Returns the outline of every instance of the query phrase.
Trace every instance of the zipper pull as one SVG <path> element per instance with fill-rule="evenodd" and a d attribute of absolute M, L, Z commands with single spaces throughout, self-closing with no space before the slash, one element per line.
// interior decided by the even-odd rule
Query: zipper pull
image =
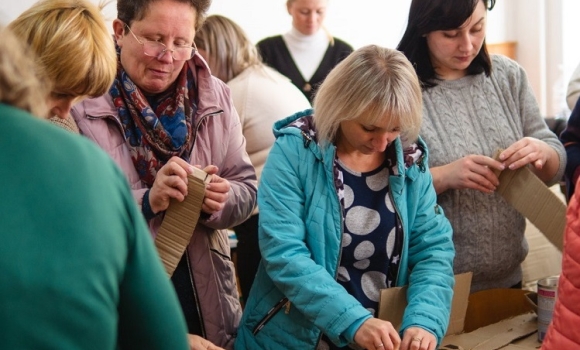
<path fill-rule="evenodd" d="M 289 314 L 291 305 L 291 303 L 289 300 L 285 305 L 285 314 Z"/>

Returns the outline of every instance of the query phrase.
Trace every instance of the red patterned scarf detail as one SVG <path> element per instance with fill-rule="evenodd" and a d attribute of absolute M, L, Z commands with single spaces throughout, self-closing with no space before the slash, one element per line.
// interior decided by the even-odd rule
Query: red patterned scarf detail
<path fill-rule="evenodd" d="M 176 156 L 188 161 L 193 145 L 194 139 L 192 133 L 193 118 L 197 110 L 197 96 L 195 82 L 189 65 L 186 63 L 172 87 L 162 94 L 148 99 L 127 74 L 119 62 L 117 76 L 109 92 L 118 111 L 130 151 L 133 163 L 142 181 L 150 187 L 153 185 L 157 172 L 171 157 Z"/>

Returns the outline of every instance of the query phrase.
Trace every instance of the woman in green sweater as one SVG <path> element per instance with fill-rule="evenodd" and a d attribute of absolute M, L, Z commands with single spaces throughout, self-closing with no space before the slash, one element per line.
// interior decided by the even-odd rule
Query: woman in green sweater
<path fill-rule="evenodd" d="M 31 114 L 47 115 L 48 86 L 38 80 L 30 52 L 25 53 L 20 41 L 8 30 L 0 30 L 0 162 L 0 241 L 0 349 L 188 349 L 185 322 L 175 294 L 157 256 L 147 227 L 133 198 L 125 177 L 109 157 L 90 141 L 59 128 Z"/>

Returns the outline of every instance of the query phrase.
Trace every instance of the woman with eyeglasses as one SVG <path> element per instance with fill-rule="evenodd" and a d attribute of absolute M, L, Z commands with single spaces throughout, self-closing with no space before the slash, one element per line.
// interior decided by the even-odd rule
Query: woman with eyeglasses
<path fill-rule="evenodd" d="M 523 68 L 508 57 L 488 54 L 485 45 L 488 9 L 494 8 L 495 0 L 412 0 L 407 28 L 398 47 L 414 65 L 423 87 L 423 123 L 420 133 L 430 147 L 430 166 L 438 199 L 453 227 L 456 255 L 454 263 L 455 273 L 473 271 L 471 292 L 494 288 L 520 288 L 522 283 L 521 263 L 529 252 L 524 234 L 526 222 L 524 217 L 511 206 L 495 191 L 500 182 L 496 173 L 505 169 L 513 170 L 526 166 L 548 185 L 555 184 L 562 176 L 566 162 L 565 152 L 556 135 L 551 132 L 544 122 Z M 500 150 L 499 161 L 493 157 Z"/>
<path fill-rule="evenodd" d="M 112 23 L 118 55 L 118 69 L 116 78 L 108 93 L 98 98 L 86 100 L 74 107 L 72 113 L 82 133 L 100 145 L 123 169 L 132 187 L 134 198 L 139 203 L 154 238 L 171 200 L 183 201 L 187 193 L 187 176 L 194 166 L 203 168 L 213 176 L 205 191 L 200 217 L 186 251 L 171 278 L 181 304 L 190 333 L 203 337 L 224 348 L 231 349 L 241 314 L 241 309 L 226 229 L 242 222 L 252 214 L 256 200 L 256 175 L 246 151 L 239 118 L 233 106 L 228 87 L 211 75 L 208 67 L 193 45 L 195 32 L 201 27 L 211 0 L 118 0 L 117 4 L 118 16 Z"/>

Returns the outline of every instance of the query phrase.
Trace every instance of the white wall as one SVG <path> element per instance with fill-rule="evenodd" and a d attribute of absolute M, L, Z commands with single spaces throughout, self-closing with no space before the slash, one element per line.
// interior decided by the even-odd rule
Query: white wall
<path fill-rule="evenodd" d="M 580 47 L 577 43 L 577 15 L 580 11 L 580 0 L 500 0 L 489 14 L 487 42 L 517 41 L 517 59 L 526 70 L 541 109 L 544 115 L 556 115 L 561 108 L 562 98 L 554 99 L 555 91 L 559 89 L 561 94 L 573 70 L 580 61 Z M 370 43 L 395 48 L 402 35 L 405 27 L 411 0 L 358 0 L 355 7 L 352 0 L 330 0 L 326 26 L 332 34 L 348 42 L 356 48 Z M 255 42 L 264 37 L 285 32 L 290 28 L 291 20 L 285 9 L 285 0 L 214 0 L 210 12 L 224 15 L 236 21 L 246 30 L 251 39 Z M 23 11 L 34 4 L 36 0 L 0 0 L 0 24 L 6 24 Z M 112 0 L 104 9 L 104 13 L 109 22 L 116 17 L 116 1 Z M 97 4 L 101 0 L 90 0 Z"/>
<path fill-rule="evenodd" d="M 350 43 L 353 47 L 357 48 L 367 44 L 376 44 L 395 48 L 405 28 L 410 0 L 358 0 L 355 7 L 352 0 L 330 0 L 325 25 L 332 34 Z M 267 36 L 287 32 L 291 25 L 291 18 L 286 11 L 285 0 L 214 0 L 210 12 L 224 15 L 234 20 L 244 28 L 254 42 Z"/>
<path fill-rule="evenodd" d="M 373 43 L 390 47 L 395 47 L 403 33 L 406 22 L 410 0 L 358 0 L 357 6 L 352 6 L 352 0 L 330 0 L 327 17 L 325 23 L 327 28 L 334 35 L 348 42 L 356 48 Z M 210 9 L 210 14 L 222 14 L 234 20 L 244 28 L 251 39 L 256 42 L 267 36 L 286 32 L 291 27 L 291 18 L 286 11 L 285 0 L 214 0 Z M 34 4 L 37 0 L 0 0 L 0 23 L 6 24 L 23 11 Z M 104 8 L 105 15 L 111 22 L 116 16 L 116 1 L 113 1 Z M 100 0 L 90 0 L 98 4 Z"/>

